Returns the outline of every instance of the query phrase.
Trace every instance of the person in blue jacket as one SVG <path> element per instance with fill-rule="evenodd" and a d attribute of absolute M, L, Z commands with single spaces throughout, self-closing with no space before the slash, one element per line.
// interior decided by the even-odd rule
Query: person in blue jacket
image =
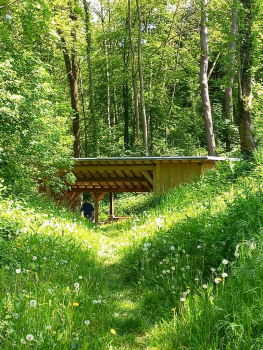
<path fill-rule="evenodd" d="M 82 204 L 81 209 L 81 213 L 84 212 L 84 217 L 85 217 L 91 221 L 93 220 L 94 208 L 91 203 L 90 204 L 88 199 Z"/>

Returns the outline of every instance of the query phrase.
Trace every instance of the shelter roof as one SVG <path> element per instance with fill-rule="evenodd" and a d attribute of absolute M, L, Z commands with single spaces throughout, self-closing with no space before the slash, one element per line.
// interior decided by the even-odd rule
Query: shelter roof
<path fill-rule="evenodd" d="M 228 158 L 223 157 L 199 156 L 187 157 L 120 157 L 98 158 L 76 158 L 72 171 L 76 178 L 75 184 L 71 186 L 72 190 L 82 192 L 151 192 L 153 188 L 153 175 L 155 167 L 159 163 L 182 163 L 197 162 L 201 164 L 205 162 L 225 161 Z"/>

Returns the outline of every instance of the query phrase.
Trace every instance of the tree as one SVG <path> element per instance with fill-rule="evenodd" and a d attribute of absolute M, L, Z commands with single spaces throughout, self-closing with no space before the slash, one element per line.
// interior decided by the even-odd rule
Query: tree
<path fill-rule="evenodd" d="M 83 0 L 85 19 L 86 39 L 88 72 L 89 79 L 88 80 L 88 92 L 90 116 L 91 123 L 90 123 L 92 126 L 93 140 L 94 149 L 93 147 L 92 154 L 94 155 L 98 155 L 98 140 L 97 121 L 94 104 L 94 98 L 93 75 L 92 52 L 92 46 L 91 48 L 92 43 L 90 25 L 90 2 L 85 0 Z"/>
<path fill-rule="evenodd" d="M 229 45 L 229 65 L 227 71 L 227 75 L 228 83 L 227 87 L 225 91 L 225 116 L 227 124 L 233 123 L 233 88 L 235 72 L 235 53 L 236 45 L 237 23 L 237 5 L 236 0 L 234 0 L 232 6 L 232 18 L 230 38 Z M 230 149 L 231 141 L 228 129 L 227 131 L 226 140 L 226 150 L 229 151 Z"/>
<path fill-rule="evenodd" d="M 202 114 L 205 126 L 205 133 L 207 144 L 208 155 L 212 156 L 216 156 L 216 147 L 213 126 L 210 100 L 207 74 L 208 70 L 208 52 L 209 54 L 208 45 L 208 39 L 207 41 L 208 33 L 207 25 L 208 20 L 207 11 L 207 6 L 208 0 L 201 0 L 201 28 L 200 32 L 201 44 L 201 52 L 200 75 L 201 87 L 202 109 Z"/>
<path fill-rule="evenodd" d="M 143 139 L 145 155 L 148 155 L 148 130 L 146 112 L 145 106 L 144 91 L 144 81 L 143 77 L 142 60 L 142 49 L 141 51 L 142 40 L 141 36 L 142 30 L 142 22 L 140 4 L 140 0 L 136 0 L 137 9 L 138 21 L 138 68 L 139 72 L 140 88 L 140 101 L 142 114 L 143 130 Z"/>
<path fill-rule="evenodd" d="M 239 0 L 242 7 L 243 21 L 239 20 L 239 78 L 238 111 L 239 133 L 240 137 L 241 151 L 248 158 L 256 148 L 255 142 L 252 129 L 252 75 L 251 71 L 252 67 L 252 23 L 251 0 Z"/>
<path fill-rule="evenodd" d="M 75 24 L 78 18 L 76 14 L 73 13 L 71 6 L 69 8 L 70 13 L 69 16 L 72 22 L 71 34 L 72 40 L 72 45 L 70 49 L 71 53 L 69 52 L 65 38 L 61 29 L 59 27 L 58 31 L 62 44 L 63 55 L 69 84 L 71 101 L 71 106 L 74 112 L 73 119 L 73 129 L 74 141 L 73 150 L 75 158 L 79 158 L 81 155 L 80 127 L 80 121 L 79 105 L 78 90 L 78 66 L 76 46 L 76 39 L 77 41 Z"/>

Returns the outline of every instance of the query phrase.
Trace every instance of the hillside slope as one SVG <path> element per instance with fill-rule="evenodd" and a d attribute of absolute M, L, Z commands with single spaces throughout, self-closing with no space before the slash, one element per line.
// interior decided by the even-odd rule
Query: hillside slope
<path fill-rule="evenodd" d="M 128 221 L 99 227 L 89 224 L 78 216 L 56 207 L 53 203 L 41 203 L 39 198 L 22 201 L 1 197 L 0 232 L 0 349 L 7 349 L 212 349 L 259 349 L 263 346 L 262 329 L 262 301 L 263 263 L 261 230 L 263 221 L 262 166 L 245 163 L 239 163 L 234 166 L 226 163 L 219 169 L 206 174 L 202 179 L 173 190 L 164 195 L 138 198 L 132 210 L 138 214 Z M 122 210 L 130 204 L 127 198 Z"/>

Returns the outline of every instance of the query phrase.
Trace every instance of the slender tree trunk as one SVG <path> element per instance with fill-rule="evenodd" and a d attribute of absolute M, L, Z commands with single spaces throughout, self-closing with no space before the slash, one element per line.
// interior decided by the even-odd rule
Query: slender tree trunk
<path fill-rule="evenodd" d="M 65 39 L 61 30 L 58 30 L 62 44 L 63 53 L 66 69 L 70 90 L 71 102 L 71 106 L 74 111 L 73 120 L 73 134 L 75 138 L 73 148 L 74 157 L 77 158 L 81 157 L 81 152 L 80 129 L 80 117 L 79 110 L 78 87 L 78 70 L 77 55 L 75 47 L 76 43 L 76 33 L 73 27 L 71 34 L 73 41 L 73 46 L 71 50 L 71 58 L 67 48 Z M 73 21 L 77 19 L 75 15 L 71 14 L 70 17 Z"/>
<path fill-rule="evenodd" d="M 136 0 L 138 19 L 139 24 L 138 27 L 138 65 L 140 84 L 140 100 L 142 112 L 143 130 L 143 140 L 145 152 L 145 155 L 148 155 L 148 129 L 146 113 L 145 105 L 144 92 L 144 83 L 142 65 L 142 60 L 141 41 L 142 23 L 140 5 L 140 0 Z"/>
<path fill-rule="evenodd" d="M 129 98 L 128 78 L 127 73 L 129 60 L 129 56 L 127 48 L 127 42 L 126 37 L 124 41 L 123 54 L 123 71 L 125 79 L 124 83 L 123 84 L 123 106 L 124 126 L 124 146 L 125 150 L 129 150 L 129 101 L 128 96 Z"/>
<path fill-rule="evenodd" d="M 251 34 L 252 25 L 251 0 L 240 0 L 244 10 L 244 18 L 243 23 L 240 23 L 239 34 L 240 38 L 239 43 L 239 84 L 238 109 L 239 131 L 241 147 L 241 151 L 244 156 L 247 157 L 251 156 L 253 151 L 256 147 L 252 130 L 252 114 L 251 110 L 252 104 L 252 78 L 251 73 L 252 59 L 251 55 L 252 51 L 252 32 Z"/>
<path fill-rule="evenodd" d="M 129 118 L 128 99 L 128 84 L 127 79 L 123 85 L 123 95 L 124 113 L 124 144 L 125 150 L 129 149 Z"/>
<path fill-rule="evenodd" d="M 101 22 L 103 31 L 103 35 L 106 37 L 103 40 L 104 51 L 106 63 L 106 69 L 107 89 L 107 121 L 109 129 L 109 133 L 111 134 L 111 127 L 112 129 L 111 120 L 111 102 L 110 83 L 110 76 L 109 67 L 108 50 L 106 36 L 106 32 L 104 14 L 104 7 L 102 1 L 100 3 L 101 5 Z"/>
<path fill-rule="evenodd" d="M 180 30 L 179 34 L 178 45 L 176 55 L 175 73 L 175 80 L 178 71 L 179 65 L 180 53 L 180 49 L 182 38 L 183 31 L 184 27 L 184 17 L 181 22 Z M 173 105 L 174 95 L 175 97 L 176 85 L 177 85 L 175 81 L 173 88 L 173 90 L 170 105 L 168 114 L 168 118 L 170 119 Z"/>
<path fill-rule="evenodd" d="M 88 143 L 87 126 L 87 122 L 85 106 L 84 93 L 82 78 L 80 64 L 79 62 L 79 75 L 80 87 L 81 93 L 82 109 L 84 124 L 84 154 L 86 158 L 88 155 Z"/>
<path fill-rule="evenodd" d="M 128 20 L 129 34 L 129 38 L 132 56 L 132 81 L 133 87 L 134 107 L 135 116 L 136 132 L 136 137 L 138 144 L 140 141 L 140 126 L 139 109 L 138 96 L 138 92 L 136 78 L 136 66 L 135 61 L 136 63 L 135 54 L 135 53 L 132 34 L 131 15 L 131 0 L 128 0 Z"/>
<path fill-rule="evenodd" d="M 216 156 L 216 149 L 211 110 L 207 75 L 208 69 L 208 52 L 209 54 L 207 36 L 208 36 L 207 21 L 208 23 L 207 8 L 207 4 L 208 0 L 201 0 L 201 28 L 200 32 L 201 46 L 201 52 L 200 75 L 200 81 L 202 104 L 202 114 L 204 122 L 205 128 L 205 134 L 206 138 L 208 155 L 212 156 Z"/>
<path fill-rule="evenodd" d="M 234 82 L 235 60 L 236 39 L 237 29 L 237 13 L 236 0 L 234 0 L 232 10 L 231 36 L 231 40 L 229 43 L 229 51 L 230 55 L 229 60 L 229 64 L 227 72 L 228 81 L 228 85 L 225 91 L 225 118 L 228 125 L 233 122 L 234 118 L 233 117 L 233 86 Z M 227 128 L 226 141 L 226 150 L 230 152 L 231 144 L 231 138 Z"/>
<path fill-rule="evenodd" d="M 93 78 L 92 59 L 92 44 L 90 26 L 90 2 L 85 0 L 83 0 L 84 11 L 85 15 L 86 38 L 87 48 L 87 59 L 89 78 L 88 86 L 89 98 L 89 107 L 91 124 L 92 126 L 91 131 L 93 136 L 92 143 L 94 146 L 91 153 L 96 156 L 98 155 L 98 132 L 97 119 L 95 111 L 94 100 Z"/>

